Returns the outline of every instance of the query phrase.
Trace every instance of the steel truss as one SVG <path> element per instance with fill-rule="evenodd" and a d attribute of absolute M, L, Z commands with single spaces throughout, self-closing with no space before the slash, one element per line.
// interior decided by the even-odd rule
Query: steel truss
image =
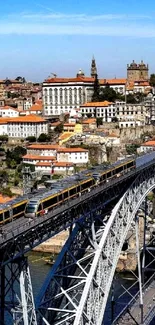
<path fill-rule="evenodd" d="M 38 300 L 37 306 L 39 313 L 38 319 L 38 324 L 55 325 L 72 325 L 101 325 L 109 293 L 117 264 L 125 239 L 137 212 L 148 192 L 155 188 L 155 168 L 153 165 L 152 168 L 146 170 L 138 176 L 113 209 L 111 214 L 103 217 L 103 211 L 95 210 L 90 206 L 89 216 L 84 221 L 77 224 L 72 233 L 51 272 L 42 291 Z M 96 221 L 100 219 L 101 225 Z"/>
<path fill-rule="evenodd" d="M 85 194 L 79 198 L 74 199 L 76 200 L 71 200 L 54 210 L 49 212 L 47 216 L 43 217 L 39 217 L 34 219 L 30 222 L 26 222 L 18 229 L 14 229 L 9 233 L 5 233 L 5 238 L 1 236 L 0 239 L 0 266 L 4 265 L 22 256 L 33 248 L 40 244 L 71 225 L 75 223 L 75 221 L 80 219 L 86 212 L 86 211 L 90 209 L 90 205 L 95 201 L 96 203 L 95 207 L 100 205 L 104 206 L 105 204 L 110 203 L 113 199 L 117 198 L 123 194 L 131 183 L 132 180 L 135 179 L 135 173 L 131 171 L 131 179 L 128 178 L 128 175 L 124 175 L 121 179 L 117 179 L 113 180 L 110 184 L 105 184 L 100 187 L 95 188 L 89 193 Z"/>
<path fill-rule="evenodd" d="M 37 324 L 35 311 L 31 281 L 29 269 L 27 261 L 27 258 L 23 256 L 19 259 L 16 260 L 12 263 L 7 264 L 0 269 L 1 274 L 0 291 L 0 297 L 1 301 L 0 308 L 0 324 L 3 325 L 12 323 L 12 317 L 13 319 L 13 325 L 35 325 Z"/>

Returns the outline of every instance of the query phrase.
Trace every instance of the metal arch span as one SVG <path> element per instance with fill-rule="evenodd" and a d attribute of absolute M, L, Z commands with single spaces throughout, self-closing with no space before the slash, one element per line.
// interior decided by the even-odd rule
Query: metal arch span
<path fill-rule="evenodd" d="M 155 167 L 151 170 L 146 170 L 143 174 L 138 176 L 137 178 L 116 205 L 105 228 L 102 236 L 95 252 L 91 267 L 88 275 L 86 279 L 82 295 L 78 306 L 76 310 L 76 315 L 72 324 L 77 325 L 83 325 L 87 324 L 96 325 L 101 325 L 102 323 L 106 305 L 110 289 L 121 250 L 132 222 L 138 209 L 146 196 L 155 186 Z"/>

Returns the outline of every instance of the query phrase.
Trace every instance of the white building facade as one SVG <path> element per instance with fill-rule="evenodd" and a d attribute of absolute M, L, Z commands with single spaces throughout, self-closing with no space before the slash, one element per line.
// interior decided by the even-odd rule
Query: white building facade
<path fill-rule="evenodd" d="M 42 118 L 37 116 L 31 115 L 27 115 L 29 116 L 20 116 L 16 118 L 12 118 L 8 119 L 7 123 L 8 131 L 8 135 L 9 137 L 18 138 L 24 138 L 24 139 L 30 136 L 34 136 L 37 138 L 39 137 L 41 133 L 49 134 L 48 133 L 48 122 Z"/>
<path fill-rule="evenodd" d="M 58 116 L 62 114 L 68 113 L 72 114 L 72 111 L 77 109 L 83 104 L 91 101 L 93 93 L 94 81 L 94 77 L 85 77 L 81 70 L 80 70 L 75 78 L 51 78 L 44 81 L 43 86 L 43 107 L 45 116 Z M 117 92 L 123 95 L 125 92 L 126 79 L 101 79 L 99 80 L 101 88 L 106 88 L 107 84 L 111 87 Z"/>
<path fill-rule="evenodd" d="M 80 148 L 60 148 L 57 152 L 57 161 L 60 162 L 69 162 L 75 164 L 87 164 L 89 160 L 89 154 L 88 150 Z"/>
<path fill-rule="evenodd" d="M 5 107 L 0 107 L 0 117 L 17 117 L 19 116 L 19 112 L 18 110 L 8 106 L 3 106 Z"/>
<path fill-rule="evenodd" d="M 124 102 L 120 102 L 118 101 L 114 103 L 111 103 L 107 101 L 103 101 L 105 102 L 96 102 L 87 103 L 83 105 L 81 105 L 80 109 L 82 115 L 87 116 L 87 114 L 92 114 L 92 117 L 101 118 L 103 119 L 103 122 L 113 122 L 116 120 L 113 118 L 117 118 L 120 127 L 131 127 L 142 126 L 148 124 L 150 124 L 151 117 L 150 112 L 146 104 L 127 104 Z"/>

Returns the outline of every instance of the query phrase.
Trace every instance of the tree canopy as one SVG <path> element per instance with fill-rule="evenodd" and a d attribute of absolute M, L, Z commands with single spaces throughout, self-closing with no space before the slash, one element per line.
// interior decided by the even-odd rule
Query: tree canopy
<path fill-rule="evenodd" d="M 107 84 L 106 87 L 101 89 L 100 94 L 100 101 L 104 101 L 106 100 L 110 102 L 114 102 L 118 97 L 118 96 L 115 90 L 112 88 Z"/>
<path fill-rule="evenodd" d="M 20 163 L 22 160 L 22 156 L 26 154 L 26 148 L 25 148 L 21 146 L 18 146 L 13 149 L 11 150 L 8 149 L 6 152 L 6 163 L 8 168 L 15 168 L 15 164 L 20 164 Z"/>
<path fill-rule="evenodd" d="M 155 74 L 151 74 L 150 77 L 150 85 L 153 87 L 155 87 Z"/>
<path fill-rule="evenodd" d="M 26 139 L 26 141 L 32 142 L 36 142 L 36 137 L 34 136 L 28 136 Z"/>
<path fill-rule="evenodd" d="M 97 73 L 95 77 L 93 91 L 92 102 L 96 102 L 100 101 L 100 86 L 98 78 L 98 77 Z"/>
<path fill-rule="evenodd" d="M 62 133 L 63 129 L 63 124 L 62 123 L 58 125 L 57 125 L 55 129 L 55 132 L 58 133 Z"/>
<path fill-rule="evenodd" d="M 38 138 L 38 142 L 46 142 L 50 141 L 50 136 L 47 134 L 43 133 L 42 132 Z"/>

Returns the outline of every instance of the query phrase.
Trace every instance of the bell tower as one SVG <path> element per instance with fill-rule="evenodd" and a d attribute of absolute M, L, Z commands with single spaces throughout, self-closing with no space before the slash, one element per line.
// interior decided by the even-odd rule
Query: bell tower
<path fill-rule="evenodd" d="M 91 77 L 95 77 L 97 74 L 97 69 L 95 59 L 93 55 L 91 66 Z"/>

